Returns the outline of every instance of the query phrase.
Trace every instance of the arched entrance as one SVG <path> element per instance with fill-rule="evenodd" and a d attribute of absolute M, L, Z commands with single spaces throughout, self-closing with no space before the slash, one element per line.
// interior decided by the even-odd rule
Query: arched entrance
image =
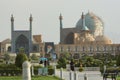
<path fill-rule="evenodd" d="M 75 33 L 71 32 L 66 36 L 65 40 L 65 44 L 74 44 L 74 34 Z"/>
<path fill-rule="evenodd" d="M 29 51 L 29 41 L 26 36 L 22 35 L 18 36 L 18 37 L 15 42 L 15 44 L 16 48 L 15 46 L 16 53 L 18 53 L 20 48 L 24 48 L 25 52 L 28 53 Z"/>

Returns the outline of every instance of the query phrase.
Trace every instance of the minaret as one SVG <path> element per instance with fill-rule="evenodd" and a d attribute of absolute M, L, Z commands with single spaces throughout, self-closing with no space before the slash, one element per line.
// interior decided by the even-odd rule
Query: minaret
<path fill-rule="evenodd" d="M 11 18 L 11 32 L 14 31 L 14 18 L 12 13 Z"/>
<path fill-rule="evenodd" d="M 30 39 L 29 44 L 29 54 L 32 50 L 32 23 L 33 19 L 32 14 L 30 14 L 30 18 L 29 19 L 30 23 L 29 27 L 30 25 L 30 36 L 29 39 L 30 37 L 29 41 Z"/>
<path fill-rule="evenodd" d="M 11 18 L 11 52 L 14 52 L 14 45 L 13 42 L 14 44 L 13 39 L 14 25 L 14 18 L 12 13 Z"/>
<path fill-rule="evenodd" d="M 62 42 L 62 30 L 63 26 L 62 21 L 63 18 L 61 14 L 60 14 L 59 18 L 60 22 L 60 45 Z"/>
<path fill-rule="evenodd" d="M 88 27 L 85 25 L 85 17 L 83 11 L 82 13 L 82 17 L 81 15 L 82 21 L 82 30 L 85 31 L 89 31 Z"/>
<path fill-rule="evenodd" d="M 32 14 L 30 14 L 30 19 L 29 17 L 30 25 L 30 29 L 32 35 L 32 20 L 33 22 Z"/>
<path fill-rule="evenodd" d="M 60 22 L 60 29 L 64 28 L 63 27 L 62 20 L 63 18 L 61 14 L 60 14 L 59 18 Z"/>

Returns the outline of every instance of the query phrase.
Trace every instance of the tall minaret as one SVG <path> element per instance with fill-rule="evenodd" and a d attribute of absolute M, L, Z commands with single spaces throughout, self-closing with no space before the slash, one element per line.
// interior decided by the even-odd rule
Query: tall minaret
<path fill-rule="evenodd" d="M 82 30 L 85 31 L 89 31 L 88 27 L 85 25 L 85 17 L 83 11 L 82 13 L 82 17 L 81 15 L 82 21 Z"/>
<path fill-rule="evenodd" d="M 29 41 L 30 39 L 29 44 L 29 54 L 32 50 L 32 20 L 33 22 L 32 14 L 30 14 L 30 19 L 29 17 L 30 25 L 30 36 L 29 39 L 30 37 Z"/>
<path fill-rule="evenodd" d="M 62 21 L 63 18 L 61 14 L 60 14 L 59 18 L 60 22 L 60 45 L 62 42 L 62 30 L 63 26 Z"/>
<path fill-rule="evenodd" d="M 11 18 L 11 32 L 14 31 L 14 18 L 12 13 Z"/>
<path fill-rule="evenodd" d="M 29 17 L 30 25 L 30 31 L 32 35 L 32 20 L 33 22 L 32 14 L 30 14 L 30 19 Z"/>
<path fill-rule="evenodd" d="M 62 20 L 63 18 L 61 14 L 60 14 L 59 18 L 60 22 L 60 29 L 64 28 L 63 27 Z"/>
<path fill-rule="evenodd" d="M 14 44 L 13 39 L 14 25 L 14 18 L 12 13 L 11 18 L 11 52 L 14 52 L 14 45 L 13 42 Z"/>

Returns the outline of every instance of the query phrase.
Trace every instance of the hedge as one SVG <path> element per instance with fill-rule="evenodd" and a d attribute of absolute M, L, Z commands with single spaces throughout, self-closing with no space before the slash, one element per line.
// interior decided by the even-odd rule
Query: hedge
<path fill-rule="evenodd" d="M 22 70 L 0 70 L 0 75 L 3 76 L 10 76 L 8 75 L 13 76 L 17 76 L 22 75 Z"/>
<path fill-rule="evenodd" d="M 22 75 L 22 69 L 21 69 L 17 67 L 13 64 L 8 64 L 10 65 L 6 64 L 2 64 L 1 66 L 0 64 L 0 74 L 1 76 L 5 76 L 6 74 L 6 76 L 10 75 L 13 76 L 18 75 Z M 48 75 L 50 75 L 54 74 L 54 68 L 51 66 L 46 67 L 48 68 Z M 34 74 L 37 75 L 38 75 L 38 69 L 40 68 L 44 68 L 41 66 L 34 66 Z"/>

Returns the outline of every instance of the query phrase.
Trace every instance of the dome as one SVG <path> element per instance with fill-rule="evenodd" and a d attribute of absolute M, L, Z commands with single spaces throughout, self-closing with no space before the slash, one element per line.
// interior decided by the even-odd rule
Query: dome
<path fill-rule="evenodd" d="M 104 36 L 97 36 L 95 39 L 96 42 L 99 43 L 108 44 L 112 44 L 112 42 L 108 37 Z"/>
<path fill-rule="evenodd" d="M 85 24 L 89 29 L 93 35 L 98 36 L 99 35 L 103 35 L 103 21 L 97 16 L 91 12 L 88 12 L 85 16 Z M 76 29 L 77 28 L 81 30 L 82 30 L 82 19 L 80 18 L 77 23 L 76 25 Z"/>

